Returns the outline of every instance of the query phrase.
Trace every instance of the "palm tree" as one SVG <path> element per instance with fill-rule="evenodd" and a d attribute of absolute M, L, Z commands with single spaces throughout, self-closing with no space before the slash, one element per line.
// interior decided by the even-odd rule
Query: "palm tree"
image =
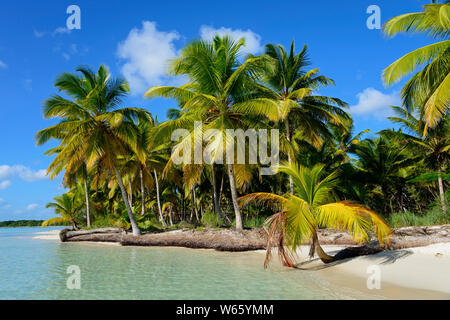
<path fill-rule="evenodd" d="M 414 152 L 421 155 L 428 167 L 433 168 L 433 170 L 437 170 L 437 181 L 442 211 L 445 213 L 447 209 L 443 179 L 442 175 L 446 166 L 450 160 L 450 156 L 449 152 L 450 148 L 449 128 L 450 120 L 447 114 L 440 123 L 435 127 L 429 130 L 426 137 L 422 137 L 422 133 L 426 124 L 412 114 L 408 112 L 407 108 L 392 106 L 392 108 L 397 115 L 397 117 L 388 117 L 392 122 L 401 124 L 403 128 L 409 131 L 412 134 L 399 133 L 400 138 L 415 146 Z"/>
<path fill-rule="evenodd" d="M 148 90 L 145 96 L 150 98 L 159 96 L 177 99 L 183 107 L 181 117 L 162 125 L 160 130 L 168 134 L 177 128 L 192 128 L 195 121 L 202 121 L 204 131 L 211 129 L 217 129 L 221 133 L 214 138 L 218 146 L 209 164 L 213 164 L 219 156 L 219 150 L 226 150 L 227 129 L 247 128 L 250 121 L 248 116 L 251 112 L 238 112 L 235 107 L 238 103 L 251 99 L 256 86 L 253 76 L 261 63 L 261 58 L 250 58 L 239 64 L 239 54 L 244 42 L 243 38 L 235 43 L 228 36 L 222 37 L 216 36 L 211 42 L 200 40 L 194 41 L 183 49 L 179 58 L 172 62 L 171 73 L 175 75 L 186 75 L 191 82 L 181 87 L 154 87 Z M 231 194 L 236 220 L 236 227 L 239 231 L 243 229 L 241 214 L 237 200 L 238 196 L 235 165 L 227 162 L 226 166 L 229 179 Z M 194 141 L 195 130 L 192 130 L 191 135 L 183 139 L 183 143 L 178 144 L 180 149 L 185 148 L 188 142 Z"/>
<path fill-rule="evenodd" d="M 376 202 L 383 204 L 383 212 L 387 214 L 387 206 L 394 197 L 393 191 L 398 186 L 403 186 L 409 175 L 408 168 L 417 163 L 417 157 L 410 154 L 405 146 L 397 145 L 393 145 L 394 141 L 383 135 L 375 139 L 368 139 L 364 140 L 358 144 L 353 146 L 352 151 L 358 156 L 358 160 L 355 165 L 359 173 L 360 179 L 364 181 L 366 187 L 374 193 L 381 196 L 381 200 Z"/>
<path fill-rule="evenodd" d="M 123 98 L 130 90 L 126 79 L 111 77 L 106 67 L 101 65 L 96 74 L 88 68 L 83 67 L 76 69 L 83 74 L 83 79 L 75 74 L 66 73 L 60 76 L 58 81 L 60 89 L 73 88 L 68 92 L 73 94 L 75 101 L 71 101 L 58 96 L 53 97 L 47 101 L 44 107 L 44 118 L 62 118 L 60 123 L 38 132 L 36 138 L 38 146 L 53 138 L 59 139 L 61 143 L 61 150 L 47 170 L 55 176 L 65 169 L 64 180 L 84 164 L 89 168 L 97 164 L 102 168 L 112 171 L 117 178 L 133 231 L 133 235 L 141 235 L 131 208 L 123 182 L 122 175 L 117 164 L 117 157 L 126 156 L 129 149 L 135 151 L 138 157 L 144 157 L 137 147 L 137 139 L 140 135 L 133 119 L 148 117 L 148 113 L 144 110 L 136 108 L 118 108 Z"/>
<path fill-rule="evenodd" d="M 373 226 L 378 240 L 381 245 L 389 241 L 390 229 L 380 216 L 361 205 L 348 201 L 342 201 L 334 202 L 333 191 L 337 183 L 338 172 L 335 171 L 322 179 L 324 165 L 315 165 L 312 169 L 292 163 L 283 165 L 278 169 L 293 178 L 294 184 L 294 194 L 288 194 L 281 196 L 270 193 L 255 193 L 244 196 L 239 199 L 241 205 L 245 205 L 251 202 L 255 202 L 259 205 L 269 206 L 278 212 L 265 222 L 268 229 L 268 243 L 265 263 L 266 267 L 271 257 L 272 244 L 277 244 L 278 252 L 284 266 L 295 267 L 292 255 L 300 244 L 312 239 L 310 254 L 311 258 L 316 253 L 324 263 L 330 263 L 336 259 L 325 253 L 319 243 L 317 233 L 318 228 L 325 227 L 350 231 L 354 240 L 358 242 L 368 241 Z"/>
<path fill-rule="evenodd" d="M 313 91 L 325 86 L 334 85 L 333 80 L 318 74 L 319 69 L 313 69 L 305 72 L 305 68 L 310 64 L 306 44 L 298 54 L 295 53 L 295 44 L 292 40 L 289 54 L 282 45 L 267 44 L 263 57 L 265 62 L 263 81 L 268 86 L 260 89 L 264 92 L 264 96 L 242 103 L 238 106 L 238 110 L 245 110 L 249 109 L 262 115 L 267 115 L 271 121 L 284 123 L 284 140 L 281 144 L 287 154 L 289 163 L 293 162 L 294 154 L 292 143 L 292 136 L 294 131 L 304 139 L 318 148 L 322 142 L 324 137 L 331 136 L 326 125 L 330 122 L 342 126 L 342 121 L 350 117 L 341 109 L 348 105 L 339 99 L 316 95 L 312 95 Z M 289 180 L 291 194 L 295 191 L 291 176 Z"/>
<path fill-rule="evenodd" d="M 384 26 L 383 31 L 388 36 L 394 36 L 399 33 L 423 33 L 440 41 L 415 50 L 405 55 L 393 63 L 383 71 L 383 80 L 386 85 L 392 85 L 423 65 L 423 69 L 413 75 L 411 79 L 406 83 L 402 90 L 402 102 L 410 110 L 421 110 L 421 116 L 425 121 L 423 135 L 425 135 L 429 127 L 434 128 L 448 110 L 450 98 L 450 41 L 448 37 L 450 33 L 450 4 L 447 0 L 444 4 L 433 3 L 424 6 L 423 12 L 410 13 L 391 18 Z"/>
<path fill-rule="evenodd" d="M 76 194 L 66 193 L 62 195 L 55 197 L 54 200 L 56 202 L 48 203 L 45 208 L 53 208 L 58 215 L 62 216 L 53 218 L 47 220 L 42 223 L 42 227 L 44 228 L 51 225 L 57 225 L 66 222 L 70 222 L 75 230 L 77 230 L 78 226 L 75 220 L 77 215 L 82 208 L 83 204 L 78 201 Z"/>

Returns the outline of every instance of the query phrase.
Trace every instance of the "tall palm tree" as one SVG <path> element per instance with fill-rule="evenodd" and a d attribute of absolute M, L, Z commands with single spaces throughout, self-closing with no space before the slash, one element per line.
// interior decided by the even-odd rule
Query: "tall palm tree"
<path fill-rule="evenodd" d="M 119 108 L 122 98 L 130 91 L 126 79 L 111 77 L 106 67 L 102 65 L 95 74 L 90 68 L 81 67 L 76 70 L 83 74 L 83 78 L 76 74 L 66 73 L 58 78 L 59 88 L 63 90 L 71 88 L 69 92 L 74 98 L 74 102 L 59 96 L 54 96 L 44 104 L 44 118 L 61 118 L 60 123 L 38 132 L 36 138 L 38 145 L 45 143 L 50 139 L 55 138 L 61 141 L 61 150 L 47 170 L 55 176 L 65 169 L 64 180 L 84 164 L 89 168 L 96 164 L 101 164 L 101 167 L 111 171 L 116 175 L 131 224 L 134 235 L 140 235 L 140 231 L 135 220 L 117 162 L 118 156 L 126 156 L 128 149 L 134 150 L 139 157 L 144 157 L 137 147 L 137 139 L 139 132 L 133 119 L 147 117 L 148 113 L 144 110 L 136 108 Z"/>
<path fill-rule="evenodd" d="M 186 75 L 191 82 L 181 87 L 154 87 L 149 89 L 145 95 L 150 98 L 159 96 L 178 99 L 182 106 L 183 113 L 180 118 L 163 125 L 162 131 L 169 133 L 176 128 L 193 128 L 194 121 L 203 121 L 203 131 L 210 129 L 219 129 L 220 135 L 213 138 L 218 147 L 209 164 L 213 164 L 219 155 L 219 150 L 226 150 L 228 145 L 226 141 L 227 137 L 226 130 L 241 128 L 245 130 L 249 125 L 249 112 L 238 112 L 235 107 L 238 103 L 251 99 L 255 89 L 254 75 L 261 63 L 261 59 L 252 57 L 240 64 L 239 59 L 240 50 L 244 44 L 244 39 L 235 42 L 228 36 L 221 37 L 216 36 L 212 42 L 200 40 L 194 41 L 183 49 L 179 58 L 172 62 L 171 73 L 175 75 Z M 232 201 L 236 219 L 236 230 L 243 230 L 241 214 L 237 200 L 238 196 L 235 165 L 227 162 L 226 166 L 230 185 Z M 192 129 L 192 133 L 179 144 L 179 149 L 185 147 L 188 142 L 194 141 L 195 130 Z"/>
<path fill-rule="evenodd" d="M 42 223 L 42 227 L 44 228 L 51 225 L 57 225 L 66 222 L 70 222 L 75 230 L 79 228 L 75 220 L 77 215 L 82 208 L 83 204 L 78 201 L 76 194 L 72 193 L 66 193 L 62 195 L 55 197 L 54 200 L 56 202 L 48 203 L 45 208 L 53 208 L 58 215 L 62 216 L 53 218 L 47 220 Z"/>
<path fill-rule="evenodd" d="M 402 102 L 410 110 L 421 110 L 421 116 L 425 121 L 423 135 L 425 135 L 429 127 L 435 127 L 448 110 L 450 99 L 450 42 L 448 38 L 450 34 L 450 1 L 442 4 L 434 3 L 425 5 L 422 12 L 404 14 L 391 19 L 384 25 L 383 30 L 386 35 L 392 37 L 399 33 L 423 33 L 439 41 L 412 51 L 393 63 L 383 71 L 383 80 L 386 85 L 392 85 L 407 75 L 412 73 L 422 65 L 423 69 L 414 74 L 402 89 Z"/>
<path fill-rule="evenodd" d="M 317 147 L 322 143 L 324 137 L 330 136 L 326 123 L 333 123 L 341 126 L 344 119 L 348 120 L 350 116 L 342 109 L 348 105 L 339 99 L 322 96 L 313 95 L 313 91 L 325 86 L 334 85 L 333 80 L 318 74 L 320 69 L 304 70 L 310 64 L 306 44 L 299 53 L 295 53 L 295 42 L 292 41 L 289 52 L 281 45 L 268 44 L 263 55 L 265 66 L 263 76 L 263 82 L 268 86 L 261 88 L 265 95 L 239 104 L 238 110 L 244 110 L 251 109 L 253 113 L 257 112 L 262 115 L 267 115 L 270 120 L 284 124 L 284 138 L 287 142 L 281 144 L 287 154 L 289 163 L 293 162 L 294 154 L 292 146 L 292 136 L 294 131 L 304 139 Z M 294 192 L 293 178 L 289 177 L 290 193 Z"/>
<path fill-rule="evenodd" d="M 361 205 L 348 201 L 342 201 L 334 202 L 333 191 L 337 183 L 338 172 L 336 171 L 327 176 L 323 177 L 323 171 L 324 165 L 320 164 L 309 168 L 292 163 L 283 165 L 278 170 L 292 176 L 294 183 L 294 194 L 288 194 L 281 196 L 269 193 L 255 193 L 244 196 L 239 199 L 241 205 L 245 205 L 251 202 L 255 202 L 259 205 L 269 206 L 278 212 L 266 221 L 269 236 L 265 263 L 266 267 L 271 257 L 272 244 L 276 243 L 282 263 L 286 266 L 295 267 L 292 255 L 300 244 L 312 239 L 310 254 L 311 258 L 315 252 L 324 263 L 330 263 L 336 259 L 325 253 L 319 243 L 317 233 L 318 227 L 326 227 L 350 231 L 354 240 L 359 242 L 368 241 L 373 226 L 377 238 L 381 245 L 388 241 L 391 230 L 379 215 Z"/>

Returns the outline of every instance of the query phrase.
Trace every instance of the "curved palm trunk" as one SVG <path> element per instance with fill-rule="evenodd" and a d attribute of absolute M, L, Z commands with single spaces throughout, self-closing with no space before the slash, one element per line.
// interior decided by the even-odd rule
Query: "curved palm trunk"
<path fill-rule="evenodd" d="M 312 237 L 313 239 L 312 247 L 311 245 L 312 254 L 314 254 L 314 248 L 316 253 L 322 262 L 326 264 L 336 261 L 336 259 L 325 252 L 320 245 L 320 244 L 318 240 L 317 232 L 315 230 Z M 310 257 L 311 255 L 311 250 L 310 252 Z"/>
<path fill-rule="evenodd" d="M 441 203 L 442 210 L 445 214 L 447 211 L 447 209 L 445 195 L 443 184 L 442 176 L 441 174 L 441 170 L 439 167 L 438 172 L 438 183 L 440 199 Z"/>
<path fill-rule="evenodd" d="M 286 138 L 290 144 L 291 141 L 289 121 L 287 117 L 285 120 L 286 132 Z M 294 185 L 293 180 L 291 176 L 289 176 L 289 181 L 290 193 L 293 194 L 294 194 Z M 290 152 L 288 152 L 288 163 L 291 164 L 292 160 Z"/>
<path fill-rule="evenodd" d="M 233 205 L 236 219 L 236 229 L 237 231 L 241 231 L 243 230 L 242 219 L 240 210 L 237 199 L 238 198 L 235 178 L 233 166 L 233 165 L 228 164 L 230 165 L 227 165 L 230 184 L 231 193 Z"/>
<path fill-rule="evenodd" d="M 89 228 L 91 227 L 90 214 L 89 194 L 89 191 L 87 183 L 87 179 L 84 179 L 85 198 L 86 204 L 87 223 L 87 225 L 88 229 Z"/>
<path fill-rule="evenodd" d="M 122 177 L 118 169 L 115 164 L 113 166 L 116 176 L 118 180 L 119 186 L 121 190 L 123 200 L 125 203 L 127 211 L 130 221 L 132 227 L 132 231 L 134 236 L 137 236 L 141 235 L 141 232 L 134 217 L 128 198 L 126 190 L 123 183 Z"/>
<path fill-rule="evenodd" d="M 160 218 L 160 222 L 162 223 L 164 227 L 166 227 L 166 223 L 163 217 L 162 212 L 160 199 L 159 190 L 159 185 L 158 178 L 156 170 L 154 170 L 155 180 L 157 195 L 157 201 Z"/>
<path fill-rule="evenodd" d="M 220 200 L 217 193 L 217 184 L 216 180 L 214 164 L 212 164 L 211 167 L 212 182 L 213 190 L 214 208 L 216 214 L 218 215 L 219 219 L 221 219 L 221 215 Z"/>
<path fill-rule="evenodd" d="M 140 171 L 140 175 L 141 193 L 141 204 L 142 202 L 141 211 L 141 215 L 144 216 L 145 214 L 145 189 L 143 175 L 143 170 L 141 165 Z"/>

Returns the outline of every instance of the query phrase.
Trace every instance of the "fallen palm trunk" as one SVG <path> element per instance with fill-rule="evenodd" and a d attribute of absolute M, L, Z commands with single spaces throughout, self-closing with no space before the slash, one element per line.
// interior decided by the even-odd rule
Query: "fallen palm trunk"
<path fill-rule="evenodd" d="M 245 230 L 242 232 L 238 232 L 231 230 L 213 230 L 199 231 L 189 230 L 168 232 L 156 234 L 147 234 L 140 237 L 134 237 L 130 235 L 123 236 L 121 242 L 122 246 L 171 246 L 191 248 L 202 249 L 213 249 L 221 251 L 229 251 L 233 252 L 259 250 L 265 249 L 266 245 L 265 232 L 261 229 L 257 230 Z"/>
<path fill-rule="evenodd" d="M 112 242 L 120 242 L 121 233 L 124 231 L 122 229 L 114 228 L 101 228 L 103 229 L 98 229 L 84 230 L 74 231 L 70 229 L 62 229 L 59 235 L 61 242 L 76 241 L 89 241 Z"/>
<path fill-rule="evenodd" d="M 262 229 L 246 230 L 239 232 L 230 229 L 190 230 L 180 230 L 168 232 L 147 234 L 138 237 L 125 233 L 122 229 L 112 228 L 72 231 L 66 228 L 60 232 L 60 238 L 62 242 L 77 242 L 82 241 L 119 243 L 125 246 L 171 246 L 191 248 L 212 249 L 224 251 L 241 251 L 262 250 L 266 249 L 267 233 Z M 450 224 L 441 226 L 421 227 L 410 227 L 395 229 L 390 244 L 387 249 L 394 250 L 429 245 L 435 243 L 450 242 Z M 337 257 L 338 258 L 377 253 L 382 249 L 373 244 L 369 246 L 357 247 L 357 243 L 352 240 L 348 233 L 327 229 L 318 230 L 318 237 L 320 245 L 342 245 L 354 247 L 346 251 Z"/>

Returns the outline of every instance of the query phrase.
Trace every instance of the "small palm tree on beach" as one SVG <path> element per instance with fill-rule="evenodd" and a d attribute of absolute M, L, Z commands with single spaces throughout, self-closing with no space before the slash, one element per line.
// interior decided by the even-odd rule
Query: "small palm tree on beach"
<path fill-rule="evenodd" d="M 265 266 L 269 263 L 273 245 L 277 245 L 279 256 L 284 266 L 295 267 L 294 254 L 299 245 L 312 239 L 310 254 L 311 258 L 315 252 L 324 263 L 334 262 L 335 258 L 326 254 L 320 245 L 317 233 L 318 229 L 324 227 L 349 231 L 355 241 L 360 242 L 369 241 L 372 229 L 381 245 L 389 241 L 390 229 L 380 216 L 362 205 L 347 201 L 335 201 L 333 191 L 337 183 L 338 172 L 336 171 L 322 178 L 324 165 L 319 164 L 311 168 L 307 168 L 293 163 L 280 166 L 279 170 L 292 177 L 294 184 L 294 194 L 288 194 L 281 196 L 269 193 L 255 193 L 244 196 L 239 199 L 241 206 L 254 202 L 259 205 L 268 206 L 279 212 L 269 218 L 265 224 L 268 231 L 267 251 L 266 255 Z"/>
<path fill-rule="evenodd" d="M 47 220 L 42 223 L 42 227 L 44 228 L 51 225 L 58 225 L 66 222 L 70 222 L 76 231 L 79 227 L 75 220 L 77 215 L 83 207 L 83 203 L 79 202 L 75 193 L 66 193 L 62 195 L 55 197 L 54 200 L 56 202 L 48 203 L 45 208 L 51 208 L 55 210 L 55 213 L 60 215 L 62 217 L 55 217 Z"/>

